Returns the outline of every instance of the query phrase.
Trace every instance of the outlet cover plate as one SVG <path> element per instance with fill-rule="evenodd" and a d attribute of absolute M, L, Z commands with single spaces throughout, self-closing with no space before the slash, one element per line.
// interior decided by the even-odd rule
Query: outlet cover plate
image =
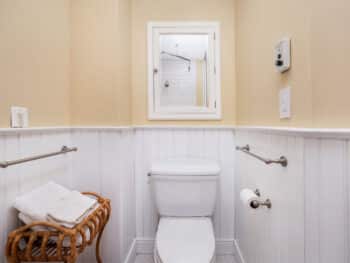
<path fill-rule="evenodd" d="M 11 106 L 11 127 L 14 128 L 24 128 L 28 127 L 29 118 L 28 113 L 28 109 L 24 107 Z"/>
<path fill-rule="evenodd" d="M 285 87 L 280 90 L 279 97 L 279 108 L 280 118 L 283 119 L 287 119 L 291 118 L 291 88 L 289 87 Z"/>

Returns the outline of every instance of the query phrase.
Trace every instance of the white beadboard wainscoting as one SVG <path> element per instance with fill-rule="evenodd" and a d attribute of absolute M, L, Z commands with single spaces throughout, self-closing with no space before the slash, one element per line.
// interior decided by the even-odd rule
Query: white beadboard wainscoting
<path fill-rule="evenodd" d="M 330 262 L 339 263 L 346 263 L 350 262 L 349 253 L 350 230 L 349 225 L 350 216 L 349 183 L 350 146 L 349 144 L 350 132 L 339 131 L 284 129 L 251 129 L 238 129 L 236 133 L 236 140 L 239 145 L 249 144 L 252 152 L 271 158 L 277 158 L 283 155 L 287 157 L 289 162 L 288 167 L 284 168 L 275 164 L 267 165 L 244 153 L 237 152 L 237 167 L 236 171 L 237 179 L 237 197 L 241 188 L 259 189 L 263 199 L 270 198 L 272 202 L 272 209 L 263 208 L 255 210 L 243 206 L 238 198 L 236 202 L 236 243 L 242 257 L 239 262 L 252 263 L 326 263 Z"/>
<path fill-rule="evenodd" d="M 151 161 L 157 158 L 184 157 L 203 157 L 212 158 L 220 162 L 223 169 L 222 173 L 217 207 L 214 219 L 220 254 L 231 254 L 234 232 L 234 137 L 232 128 L 215 128 L 211 127 L 193 128 L 176 127 L 168 128 L 104 128 L 100 127 L 92 128 L 76 128 L 22 129 L 18 130 L 4 129 L 0 130 L 0 160 L 9 160 L 58 150 L 63 145 L 78 147 L 78 151 L 71 153 L 15 166 L 0 170 L 0 213 L 5 216 L 0 217 L 0 226 L 1 232 L 0 247 L 4 247 L 8 233 L 16 227 L 19 223 L 16 217 L 16 212 L 11 206 L 16 196 L 34 188 L 51 180 L 81 191 L 95 191 L 111 199 L 112 203 L 112 215 L 103 237 L 102 244 L 102 254 L 105 262 L 132 262 L 138 252 L 148 254 L 152 252 L 153 241 L 157 223 L 156 213 L 147 182 L 147 175 Z M 79 257 L 80 262 L 90 263 L 95 261 L 94 248 L 90 248 Z M 0 253 L 1 258 L 0 262 L 5 262 L 5 257 L 1 248 Z"/>
<path fill-rule="evenodd" d="M 229 240 L 233 241 L 234 233 L 234 177 L 235 153 L 234 148 L 235 146 L 233 130 L 229 128 L 200 128 L 170 127 L 168 128 L 135 128 L 135 166 L 136 188 L 136 233 L 139 240 L 147 239 L 152 240 L 155 236 L 158 219 L 156 208 L 152 196 L 147 174 L 150 170 L 151 161 L 156 160 L 169 158 L 190 157 L 195 158 L 201 157 L 216 160 L 220 163 L 222 169 L 220 180 L 216 209 L 214 217 L 214 223 L 215 233 L 217 240 Z"/>
<path fill-rule="evenodd" d="M 73 178 L 75 187 L 81 191 L 95 191 L 111 199 L 112 211 L 111 217 L 103 235 L 103 241 L 101 245 L 101 252 L 104 262 L 111 263 L 123 262 L 126 258 L 135 238 L 135 231 L 136 227 L 135 218 L 135 184 L 133 168 L 134 153 L 133 130 L 125 128 L 117 129 L 97 129 L 78 128 L 72 130 L 72 140 L 79 149 L 78 153 L 73 156 Z M 95 248 L 91 247 L 78 258 L 83 263 L 95 262 Z"/>
<path fill-rule="evenodd" d="M 221 256 L 217 256 L 216 259 L 215 263 L 236 263 L 232 255 L 225 255 Z M 136 259 L 136 261 L 132 263 L 154 263 L 152 255 L 139 255 Z"/>
<path fill-rule="evenodd" d="M 350 130 L 329 130 L 295 129 L 211 127 L 96 127 L 7 130 L 0 128 L 0 161 L 14 159 L 59 150 L 62 145 L 77 146 L 79 151 L 10 167 L 0 170 L 0 249 L 0 263 L 6 262 L 3 251 L 8 233 L 19 224 L 15 211 L 11 206 L 16 196 L 51 180 L 82 191 L 95 191 L 111 199 L 113 212 L 102 241 L 102 254 L 105 263 L 134 263 L 137 254 L 151 254 L 158 220 L 147 177 L 152 160 L 175 157 L 203 157 L 218 160 L 222 168 L 216 212 L 213 219 L 219 255 L 235 254 L 237 263 L 350 263 L 350 188 Z M 246 187 L 253 189 L 259 188 L 263 198 L 271 198 L 273 208 L 253 210 L 243 206 L 238 197 L 240 190 Z M 288 159 L 289 165 L 285 168 L 275 164 L 267 165 L 243 153 L 234 150 L 235 146 L 249 144 L 252 151 L 268 158 L 277 158 L 284 154 Z M 90 249 L 80 257 L 80 262 L 95 262 L 94 250 Z"/>
<path fill-rule="evenodd" d="M 69 187 L 83 191 L 94 191 L 111 199 L 112 205 L 112 213 L 110 221 L 105 230 L 101 245 L 104 262 L 123 262 L 126 257 L 135 237 L 135 191 L 133 167 L 133 130 L 122 128 L 67 129 L 54 128 L 50 129 L 36 129 L 10 130 L 0 131 L 0 160 L 10 160 L 60 150 L 62 145 L 78 147 L 79 151 L 13 166 L 0 170 L 0 262 L 5 263 L 4 249 L 8 233 L 18 227 L 17 213 L 12 207 L 14 200 L 17 196 L 51 180 Z M 92 246 L 79 257 L 80 262 L 89 263 L 95 262 L 95 250 Z"/>
<path fill-rule="evenodd" d="M 55 181 L 67 187 L 73 187 L 72 158 L 75 153 L 70 153 L 63 155 L 59 155 L 54 157 L 21 164 L 4 169 L 0 167 L 0 263 L 6 262 L 4 251 L 8 233 L 13 230 L 18 226 L 17 213 L 12 207 L 13 202 L 17 196 L 30 190 L 51 180 Z M 60 150 L 63 145 L 72 146 L 70 133 L 70 129 L 52 129 L 48 130 L 36 130 L 14 131 L 0 131 L 0 161 L 7 160 L 12 160 L 29 156 L 51 152 Z"/>

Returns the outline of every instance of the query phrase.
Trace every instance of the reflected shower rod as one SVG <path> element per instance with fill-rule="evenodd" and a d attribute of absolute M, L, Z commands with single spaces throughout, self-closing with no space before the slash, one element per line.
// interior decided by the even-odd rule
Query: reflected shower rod
<path fill-rule="evenodd" d="M 191 59 L 188 58 L 183 56 L 178 55 L 168 52 L 164 51 L 161 51 L 161 54 L 167 54 L 167 55 L 175 57 L 189 62 L 191 63 Z"/>

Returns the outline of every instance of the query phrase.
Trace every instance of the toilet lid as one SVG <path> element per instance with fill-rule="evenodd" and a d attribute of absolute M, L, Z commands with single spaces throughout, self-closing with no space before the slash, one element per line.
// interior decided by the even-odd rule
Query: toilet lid
<path fill-rule="evenodd" d="M 150 172 L 152 175 L 177 176 L 184 176 L 188 175 L 193 176 L 217 176 L 220 172 L 220 168 L 219 163 L 213 160 L 188 158 L 190 159 L 174 159 L 162 160 L 153 162 L 151 168 Z"/>
<path fill-rule="evenodd" d="M 157 252 L 162 261 L 166 263 L 210 263 L 213 257 L 215 250 L 215 241 L 212 223 L 210 218 L 168 218 L 161 218 L 158 227 L 156 242 Z"/>

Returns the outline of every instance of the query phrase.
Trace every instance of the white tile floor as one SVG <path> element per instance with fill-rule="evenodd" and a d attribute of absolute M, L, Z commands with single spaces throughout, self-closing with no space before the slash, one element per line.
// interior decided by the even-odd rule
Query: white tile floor
<path fill-rule="evenodd" d="M 138 255 L 136 259 L 135 263 L 153 263 L 153 257 L 150 255 Z M 216 262 L 217 263 L 235 263 L 235 261 L 233 256 L 227 255 L 229 256 L 218 256 Z"/>

